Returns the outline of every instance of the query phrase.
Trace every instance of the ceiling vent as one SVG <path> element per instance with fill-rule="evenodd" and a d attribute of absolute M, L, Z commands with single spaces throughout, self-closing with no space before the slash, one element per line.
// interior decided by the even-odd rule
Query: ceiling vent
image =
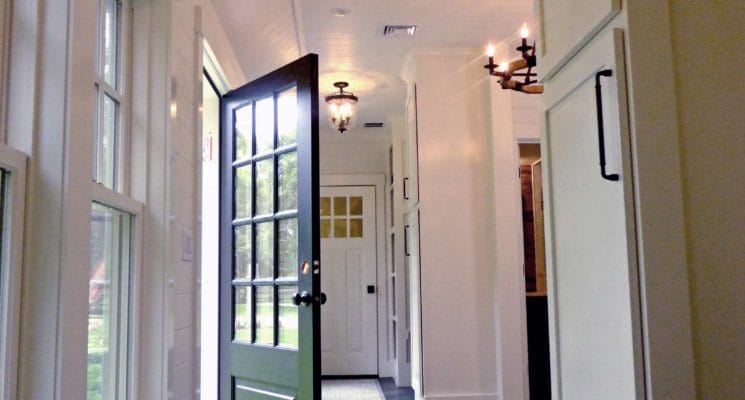
<path fill-rule="evenodd" d="M 367 122 L 362 126 L 365 128 L 381 128 L 385 125 L 381 122 Z"/>
<path fill-rule="evenodd" d="M 417 27 L 416 25 L 385 25 L 383 33 L 385 37 L 399 37 L 412 36 L 416 33 Z"/>

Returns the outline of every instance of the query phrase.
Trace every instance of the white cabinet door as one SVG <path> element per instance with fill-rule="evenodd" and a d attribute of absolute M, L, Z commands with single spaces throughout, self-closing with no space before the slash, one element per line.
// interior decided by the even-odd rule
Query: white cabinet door
<path fill-rule="evenodd" d="M 417 395 L 422 396 L 424 392 L 422 351 L 421 312 L 420 266 L 419 211 L 418 207 L 406 215 L 405 226 L 405 239 L 407 291 L 408 295 L 407 304 L 407 312 L 409 324 L 408 345 L 408 353 L 411 365 L 411 384 Z"/>
<path fill-rule="evenodd" d="M 541 57 L 539 64 L 540 71 L 544 78 L 548 78 L 610 21 L 621 9 L 621 0 L 537 0 L 537 7 L 539 23 L 542 29 L 539 49 Z"/>
<path fill-rule="evenodd" d="M 416 85 L 412 84 L 409 90 L 410 92 L 406 104 L 406 119 L 407 123 L 406 128 L 407 130 L 406 135 L 404 161 L 404 171 L 403 194 L 406 205 L 406 209 L 409 210 L 418 203 L 419 199 L 418 168 L 418 137 L 417 112 Z"/>
<path fill-rule="evenodd" d="M 622 31 L 609 31 L 594 40 L 546 84 L 542 107 L 544 113 L 544 179 L 546 218 L 553 398 L 561 400 L 624 400 L 644 398 L 642 367 L 640 315 L 628 125 L 626 102 Z M 617 181 L 603 179 L 599 166 L 599 130 L 596 103 L 596 72 L 610 69 L 613 75 L 600 77 L 608 173 L 620 175 Z"/>

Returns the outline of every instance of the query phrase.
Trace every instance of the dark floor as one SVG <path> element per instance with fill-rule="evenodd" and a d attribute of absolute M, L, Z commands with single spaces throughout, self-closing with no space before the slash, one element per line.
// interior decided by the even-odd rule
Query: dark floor
<path fill-rule="evenodd" d="M 386 400 L 414 400 L 414 390 L 410 387 L 397 387 L 396 384 L 392 378 L 380 378 L 379 382 L 385 396 Z"/>

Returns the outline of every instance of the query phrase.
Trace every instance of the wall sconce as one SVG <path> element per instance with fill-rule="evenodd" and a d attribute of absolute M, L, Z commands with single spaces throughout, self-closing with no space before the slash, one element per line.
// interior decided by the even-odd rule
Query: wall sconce
<path fill-rule="evenodd" d="M 332 127 L 339 130 L 341 134 L 353 126 L 354 108 L 359 98 L 352 93 L 343 90 L 349 85 L 348 82 L 334 82 L 334 86 L 338 88 L 339 92 L 332 93 L 326 96 L 325 100 L 329 107 L 330 121 Z"/>
<path fill-rule="evenodd" d="M 530 79 L 536 75 L 531 69 L 537 65 L 535 51 L 535 41 L 532 46 L 528 45 L 527 40 L 529 34 L 529 30 L 526 22 L 521 29 L 521 37 L 522 41 L 521 46 L 516 49 L 521 52 L 521 58 L 510 62 L 503 61 L 498 65 L 494 64 L 494 53 L 495 49 L 490 43 L 487 48 L 488 64 L 483 67 L 489 70 L 489 75 L 499 77 L 502 89 L 509 89 L 530 94 L 538 94 L 543 93 L 544 89 L 543 85 L 538 85 L 536 80 Z M 525 77 L 522 81 L 513 80 L 513 77 Z M 516 72 L 526 69 L 526 72 Z"/>

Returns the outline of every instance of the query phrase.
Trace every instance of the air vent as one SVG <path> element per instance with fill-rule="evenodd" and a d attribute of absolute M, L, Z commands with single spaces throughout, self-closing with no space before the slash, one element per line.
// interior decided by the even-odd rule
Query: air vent
<path fill-rule="evenodd" d="M 380 122 L 367 122 L 362 126 L 365 128 L 382 128 L 384 125 L 384 123 Z"/>
<path fill-rule="evenodd" d="M 383 33 L 385 37 L 393 37 L 414 36 L 417 29 L 417 25 L 385 25 Z"/>

